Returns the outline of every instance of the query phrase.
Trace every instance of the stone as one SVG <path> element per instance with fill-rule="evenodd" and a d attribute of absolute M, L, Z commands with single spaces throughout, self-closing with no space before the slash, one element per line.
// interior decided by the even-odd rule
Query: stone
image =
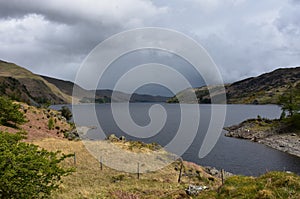
<path fill-rule="evenodd" d="M 125 136 L 121 136 L 120 135 L 119 140 L 123 141 L 127 141 L 126 140 Z"/>
<path fill-rule="evenodd" d="M 199 194 L 199 192 L 204 191 L 202 190 L 206 190 L 209 188 L 206 186 L 202 186 L 192 185 L 188 185 L 190 186 L 186 189 L 185 190 L 188 195 L 195 196 Z"/>

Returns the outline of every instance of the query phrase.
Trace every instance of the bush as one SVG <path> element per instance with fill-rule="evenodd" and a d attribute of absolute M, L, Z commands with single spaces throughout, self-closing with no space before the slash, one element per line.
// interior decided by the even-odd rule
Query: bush
<path fill-rule="evenodd" d="M 6 98 L 0 97 L 0 124 L 3 125 L 9 126 L 16 127 L 17 124 L 22 124 L 26 122 L 25 117 L 23 113 L 19 111 L 20 107 L 20 105 L 19 104 L 15 104 L 10 100 Z"/>
<path fill-rule="evenodd" d="M 49 152 L 43 149 L 39 149 L 36 145 L 20 142 L 25 137 L 23 133 L 12 134 L 4 132 L 0 132 L 0 198 L 44 198 L 50 195 L 53 190 L 57 189 L 61 181 L 61 177 L 69 174 L 75 170 L 71 169 L 65 169 L 59 166 L 59 163 L 68 157 L 73 155 L 59 155 L 59 152 Z"/>
<path fill-rule="evenodd" d="M 48 129 L 50 130 L 54 129 L 54 121 L 52 117 L 50 117 L 50 119 L 48 121 Z"/>
<path fill-rule="evenodd" d="M 67 106 L 63 106 L 61 110 L 60 111 L 63 117 L 64 117 L 69 121 L 72 117 L 72 113 L 68 107 Z"/>
<path fill-rule="evenodd" d="M 298 114 L 294 114 L 294 115 L 284 119 L 284 121 L 283 119 L 284 123 L 288 126 L 287 127 L 291 128 L 295 130 L 300 130 L 300 113 L 296 113 Z"/>
<path fill-rule="evenodd" d="M 300 104 L 299 106 L 300 98 L 300 94 L 299 96 L 300 88 L 300 84 L 297 84 L 295 87 L 294 85 L 290 83 L 287 90 L 284 94 L 279 97 L 279 103 L 281 106 L 282 111 L 287 111 L 288 113 L 288 117 L 292 116 L 300 111 Z"/>

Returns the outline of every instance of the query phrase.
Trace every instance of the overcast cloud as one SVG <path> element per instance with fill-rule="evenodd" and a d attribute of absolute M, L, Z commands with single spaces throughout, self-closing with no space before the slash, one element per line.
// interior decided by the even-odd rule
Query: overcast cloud
<path fill-rule="evenodd" d="M 244 0 L 174 0 L 170 1 L 160 0 L 77 0 L 51 0 L 47 1 L 33 0 L 0 0 L 0 59 L 19 64 L 36 73 L 74 81 L 76 72 L 84 58 L 97 44 L 113 34 L 133 28 L 152 26 L 170 28 L 187 34 L 205 47 L 219 67 L 225 82 L 230 82 L 269 71 L 279 67 L 300 66 L 300 3 L 296 0 L 266 0 L 262 1 Z"/>

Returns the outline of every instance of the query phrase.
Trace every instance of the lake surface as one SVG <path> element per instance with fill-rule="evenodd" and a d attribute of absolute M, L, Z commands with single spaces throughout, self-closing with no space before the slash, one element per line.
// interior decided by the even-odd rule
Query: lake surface
<path fill-rule="evenodd" d="M 263 145 L 245 140 L 226 137 L 224 135 L 224 129 L 212 151 L 205 157 L 201 159 L 198 156 L 199 151 L 209 124 L 211 107 L 210 105 L 199 105 L 200 109 L 201 117 L 197 134 L 190 146 L 182 156 L 183 159 L 189 161 L 205 166 L 211 166 L 237 174 L 250 175 L 259 175 L 271 170 L 290 171 L 300 174 L 300 158 L 278 151 Z M 281 112 L 280 107 L 272 105 L 227 105 L 227 110 L 226 115 L 225 126 L 237 124 L 248 118 L 255 118 L 259 115 L 271 119 L 278 118 Z M 145 142 L 156 142 L 163 146 L 167 145 L 175 135 L 179 127 L 181 110 L 178 104 L 160 104 L 165 108 L 167 116 L 166 123 L 158 134 L 148 138 L 138 139 Z M 95 107 L 97 116 L 103 132 L 107 135 L 114 133 L 118 136 L 124 135 L 128 140 L 136 140 L 138 138 L 126 134 L 118 127 L 113 118 L 110 104 L 97 104 Z M 91 114 L 94 110 L 93 105 L 78 105 L 74 106 L 76 112 L 80 113 L 80 117 L 75 120 L 78 125 L 89 126 L 98 126 L 98 128 L 90 131 L 87 137 L 97 139 L 104 138 L 99 135 L 99 124 L 91 119 Z M 145 126 L 150 123 L 149 108 L 154 104 L 144 103 L 132 103 L 130 106 L 130 113 L 132 118 L 138 125 Z"/>

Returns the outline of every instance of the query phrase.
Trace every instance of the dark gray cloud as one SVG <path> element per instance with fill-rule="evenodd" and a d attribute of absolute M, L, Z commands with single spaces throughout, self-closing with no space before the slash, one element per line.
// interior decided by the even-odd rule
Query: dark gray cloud
<path fill-rule="evenodd" d="M 73 80 L 81 63 L 87 55 L 97 44 L 111 35 L 132 28 L 150 26 L 155 26 L 169 28 L 185 33 L 203 45 L 208 51 L 219 67 L 225 81 L 230 82 L 246 77 L 252 76 L 281 67 L 300 65 L 300 5 L 298 0 L 268 0 L 256 2 L 249 0 L 174 0 L 170 1 L 148 0 L 91 0 L 87 1 L 55 0 L 44 1 L 34 0 L 0 0 L 0 58 L 23 66 L 37 73 L 66 79 Z"/>
<path fill-rule="evenodd" d="M 167 8 L 161 7 L 156 7 L 149 1 L 128 0 L 122 1 L 96 1 L 82 1 L 59 0 L 45 1 L 33 0 L 25 1 L 13 0 L 11 1 L 0 1 L 0 34 L 1 38 L 0 42 L 1 46 L 0 48 L 1 58 L 10 61 L 15 62 L 30 69 L 37 73 L 73 80 L 77 69 L 84 58 L 96 45 L 106 38 L 127 28 L 143 26 L 144 20 L 152 20 L 151 18 L 165 12 Z"/>

